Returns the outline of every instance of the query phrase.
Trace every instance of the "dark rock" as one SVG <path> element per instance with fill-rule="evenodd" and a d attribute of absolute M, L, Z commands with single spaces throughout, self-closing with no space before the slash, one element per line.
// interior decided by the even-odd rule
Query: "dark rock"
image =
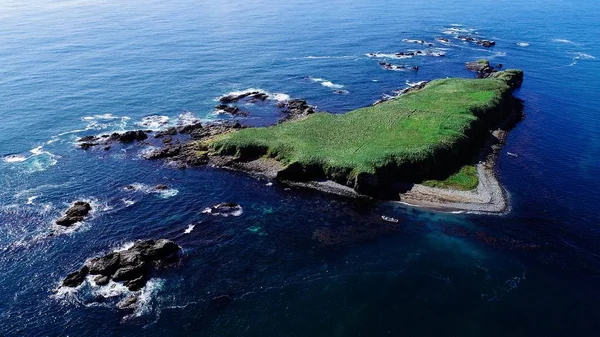
<path fill-rule="evenodd" d="M 248 92 L 237 94 L 228 95 L 220 98 L 219 101 L 226 104 L 237 102 L 245 98 L 252 98 L 264 101 L 268 98 L 268 95 L 264 93 L 256 91 L 252 92 Z"/>
<path fill-rule="evenodd" d="M 132 265 L 126 266 L 119 268 L 112 276 L 113 281 L 122 281 L 133 280 L 138 278 L 142 276 L 147 276 L 148 268 L 146 263 L 142 262 L 142 263 L 136 265 Z"/>
<path fill-rule="evenodd" d="M 111 278 L 116 282 L 121 282 L 132 291 L 136 291 L 144 287 L 147 281 L 152 265 L 166 261 L 178 256 L 177 254 L 181 249 L 178 245 L 171 241 L 166 239 L 158 240 L 144 240 L 136 241 L 132 247 L 124 251 L 116 252 L 112 252 L 101 257 L 92 258 L 85 263 L 82 269 L 67 276 L 63 282 L 64 286 L 75 287 L 82 283 L 88 274 L 97 275 L 94 280 L 95 284 L 102 285 L 107 284 Z"/>
<path fill-rule="evenodd" d="M 85 143 L 80 143 L 79 145 L 83 150 L 87 150 L 91 147 L 99 145 L 95 143 L 91 143 L 87 142 Z"/>
<path fill-rule="evenodd" d="M 485 60 L 477 60 L 479 61 L 469 62 L 466 64 L 466 68 L 478 74 L 477 76 L 478 78 L 482 78 L 489 77 L 489 75 L 497 71 L 490 65 L 489 61 Z"/>
<path fill-rule="evenodd" d="M 168 136 L 164 138 L 163 137 L 162 142 L 164 144 L 170 144 L 173 140 L 173 138 L 169 136 Z"/>
<path fill-rule="evenodd" d="M 97 140 L 97 137 L 95 136 L 87 136 L 80 138 L 76 141 L 79 142 L 92 142 Z"/>
<path fill-rule="evenodd" d="M 154 137 L 156 138 L 160 138 L 164 136 L 173 136 L 177 134 L 177 130 L 175 127 L 171 127 L 163 131 L 160 131 L 156 132 Z"/>
<path fill-rule="evenodd" d="M 223 104 L 222 104 L 215 107 L 217 110 L 222 111 L 231 115 L 236 116 L 247 116 L 249 112 L 242 111 L 239 107 L 235 106 L 231 106 Z"/>
<path fill-rule="evenodd" d="M 283 112 L 288 115 L 284 120 L 297 118 L 311 114 L 315 112 L 314 107 L 307 104 L 308 103 L 304 100 L 297 99 L 293 99 L 286 102 L 283 108 Z"/>
<path fill-rule="evenodd" d="M 166 147 L 155 151 L 147 155 L 146 158 L 151 160 L 169 158 L 174 157 L 180 154 L 181 150 L 181 145 L 170 145 Z"/>
<path fill-rule="evenodd" d="M 147 277 L 144 275 L 142 275 L 137 278 L 132 280 L 125 281 L 123 284 L 125 286 L 131 291 L 137 291 L 143 288 L 145 285 L 147 281 Z"/>
<path fill-rule="evenodd" d="M 89 203 L 82 201 L 77 201 L 66 211 L 64 216 L 56 220 L 56 224 L 58 225 L 67 227 L 79 222 L 83 221 L 88 214 L 91 209 L 92 209 Z"/>
<path fill-rule="evenodd" d="M 139 252 L 144 260 L 155 261 L 168 258 L 176 254 L 180 251 L 180 247 L 172 241 L 165 239 L 161 239 L 156 241 L 152 240 L 141 240 L 137 241 L 131 249 Z"/>
<path fill-rule="evenodd" d="M 189 134 L 195 130 L 200 129 L 202 128 L 202 124 L 199 122 L 195 123 L 182 126 L 178 128 L 177 129 L 178 132 L 182 134 Z"/>
<path fill-rule="evenodd" d="M 98 274 L 107 276 L 111 276 L 120 266 L 120 254 L 117 252 L 112 252 L 104 256 L 91 259 L 86 264 L 89 268 L 89 273 L 93 275 Z"/>
<path fill-rule="evenodd" d="M 146 132 L 139 130 L 137 131 L 128 131 L 122 134 L 120 134 L 118 140 L 123 143 L 129 143 L 135 141 L 140 141 L 144 140 L 148 138 Z"/>
<path fill-rule="evenodd" d="M 111 146 L 105 146 L 104 149 L 106 151 L 110 150 L 111 148 Z"/>
<path fill-rule="evenodd" d="M 89 272 L 89 270 L 87 266 L 83 266 L 79 271 L 74 272 L 70 274 L 63 280 L 62 285 L 68 287 L 76 287 L 80 285 L 85 279 Z"/>
<path fill-rule="evenodd" d="M 495 41 L 483 40 L 478 40 L 476 43 L 481 46 L 489 48 L 490 47 L 495 46 Z"/>
<path fill-rule="evenodd" d="M 95 283 L 100 286 L 102 286 L 108 284 L 110 280 L 110 277 L 105 275 L 99 275 L 94 278 L 94 283 Z"/>
<path fill-rule="evenodd" d="M 499 63 L 496 65 L 496 68 L 502 68 L 503 66 L 503 64 Z"/>
<path fill-rule="evenodd" d="M 161 184 L 157 185 L 153 188 L 156 190 L 167 190 L 168 188 L 168 186 L 164 184 Z"/>

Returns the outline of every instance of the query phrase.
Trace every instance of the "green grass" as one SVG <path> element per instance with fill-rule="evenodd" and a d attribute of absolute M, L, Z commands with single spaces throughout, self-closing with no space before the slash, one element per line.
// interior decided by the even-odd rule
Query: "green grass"
<path fill-rule="evenodd" d="M 329 178 L 338 180 L 347 178 L 348 182 L 362 174 L 374 174 L 378 168 L 390 164 L 399 165 L 427 160 L 438 150 L 452 147 L 461 140 L 477 118 L 475 111 L 486 112 L 498 106 L 504 94 L 511 89 L 505 79 L 490 78 L 477 80 L 467 79 L 446 79 L 433 81 L 423 89 L 377 105 L 356 110 L 343 114 L 316 113 L 303 120 L 264 128 L 252 128 L 226 134 L 211 141 L 210 146 L 213 153 L 246 156 L 258 154 L 278 159 L 283 165 L 298 163 L 305 167 L 312 165 L 318 165 Z M 455 179 L 459 182 L 467 179 Z"/>
<path fill-rule="evenodd" d="M 421 183 L 426 186 L 441 188 L 463 190 L 472 190 L 476 188 L 479 181 L 477 175 L 477 171 L 475 166 L 467 165 L 462 167 L 459 171 L 453 174 L 444 180 L 427 180 Z"/>

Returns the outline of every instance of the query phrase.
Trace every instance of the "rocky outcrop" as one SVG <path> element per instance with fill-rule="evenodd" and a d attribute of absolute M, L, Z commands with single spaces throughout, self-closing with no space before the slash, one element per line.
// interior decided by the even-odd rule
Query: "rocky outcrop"
<path fill-rule="evenodd" d="M 477 73 L 477 78 L 487 78 L 493 73 L 497 72 L 490 64 L 488 60 L 483 59 L 481 60 L 466 63 L 466 68 L 471 71 Z"/>
<path fill-rule="evenodd" d="M 248 115 L 248 112 L 242 110 L 238 107 L 224 104 L 220 104 L 214 108 L 218 111 L 216 112 L 221 112 L 229 114 L 233 116 L 242 116 L 244 117 Z"/>
<path fill-rule="evenodd" d="M 177 164 L 181 167 L 195 167 L 205 165 L 209 162 L 207 146 L 199 142 L 192 141 L 181 144 L 169 144 L 146 155 L 145 158 L 151 160 L 168 160 Z M 190 134 L 192 140 L 205 140 L 218 135 L 244 128 L 238 121 L 227 121 L 220 123 L 215 123 L 207 124 L 201 127 L 196 127 L 192 130 L 184 130 Z"/>
<path fill-rule="evenodd" d="M 477 37 L 462 35 L 458 35 L 456 38 L 463 41 L 468 42 L 474 43 L 481 46 L 489 48 L 490 47 L 495 46 L 495 41 L 475 38 Z"/>
<path fill-rule="evenodd" d="M 172 241 L 165 239 L 158 240 L 142 240 L 136 241 L 132 247 L 126 250 L 118 252 L 112 252 L 103 256 L 89 259 L 80 270 L 70 274 L 63 280 L 62 285 L 68 287 L 76 287 L 83 283 L 87 275 L 98 275 L 94 278 L 94 282 L 99 285 L 107 284 L 111 279 L 116 282 L 121 282 L 131 291 L 135 291 L 144 287 L 149 277 L 154 265 L 171 261 L 177 257 L 181 249 L 179 246 Z"/>
<path fill-rule="evenodd" d="M 62 217 L 56 220 L 56 225 L 67 227 L 71 226 L 76 223 L 83 221 L 86 216 L 88 215 L 92 208 L 88 202 L 82 201 L 76 201 L 65 213 Z"/>
<path fill-rule="evenodd" d="M 250 92 L 245 92 L 236 94 L 232 94 L 224 96 L 220 98 L 219 99 L 220 102 L 226 104 L 237 102 L 243 99 L 249 98 L 263 101 L 267 99 L 269 97 L 268 94 L 261 92 L 257 91 L 254 91 Z"/>
<path fill-rule="evenodd" d="M 92 147 L 102 145 L 107 146 L 114 142 L 126 143 L 130 143 L 136 141 L 143 141 L 147 139 L 148 135 L 151 131 L 139 130 L 134 131 L 127 131 L 123 133 L 112 133 L 111 135 L 91 136 L 87 136 L 77 139 L 78 144 L 82 149 L 86 150 Z"/>
<path fill-rule="evenodd" d="M 378 63 L 383 69 L 388 70 L 411 70 L 418 71 L 420 67 L 416 66 L 398 65 L 396 65 L 392 64 L 388 62 L 382 61 Z"/>
<path fill-rule="evenodd" d="M 278 104 L 278 107 L 282 109 L 282 110 L 286 115 L 280 122 L 288 121 L 293 120 L 300 119 L 309 115 L 315 112 L 315 107 L 308 104 L 305 100 L 297 99 L 293 99 L 286 102 L 282 102 Z"/>

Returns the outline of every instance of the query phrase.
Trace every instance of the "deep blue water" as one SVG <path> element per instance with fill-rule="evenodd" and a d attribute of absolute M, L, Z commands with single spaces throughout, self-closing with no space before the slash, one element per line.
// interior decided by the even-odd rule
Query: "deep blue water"
<path fill-rule="evenodd" d="M 469 1 L 455 4 L 444 1 L 272 1 L 102 1 L 4 1 L 0 5 L 0 250 L 0 336 L 531 336 L 594 336 L 600 327 L 600 210 L 600 118 L 599 6 L 592 1 Z M 214 119 L 215 98 L 232 91 L 256 88 L 306 99 L 323 110 L 339 113 L 367 105 L 410 82 L 446 77 L 471 77 L 463 62 L 486 57 L 507 67 L 524 69 L 526 80 L 516 95 L 524 100 L 526 118 L 510 134 L 497 168 L 500 180 L 511 195 L 512 211 L 504 216 L 436 213 L 388 203 L 362 203 L 274 185 L 237 173 L 207 168 L 181 170 L 139 158 L 143 147 L 135 145 L 104 151 L 81 151 L 73 142 L 81 136 L 136 128 L 145 116 L 166 116 L 174 126 L 184 110 L 201 119 Z M 184 248 L 181 263 L 159 272 L 142 293 L 142 307 L 131 315 L 113 308 L 120 294 L 88 286 L 71 293 L 58 288 L 62 278 L 89 258 L 122 247 L 137 238 L 171 238 Z M 384 71 L 367 52 L 393 53 L 422 47 L 401 41 L 406 38 L 432 41 L 451 28 L 475 29 L 479 36 L 495 40 L 497 45 L 489 49 L 453 40 L 445 49 L 446 57 L 417 57 L 389 62 L 420 66 L 419 72 Z M 94 215 L 77 229 L 48 238 L 54 220 L 77 198 L 93 201 Z M 223 201 L 236 201 L 245 208 L 241 217 L 213 217 L 200 213 L 206 206 Z M 265 125 L 277 120 L 276 110 L 267 106 L 252 107 L 246 124 Z M 172 189 L 162 194 L 122 189 L 132 182 L 149 186 L 167 183 Z M 321 78 L 350 92 L 342 96 L 313 78 Z M 381 221 L 382 213 L 401 219 L 397 227 Z M 233 300 L 225 306 L 218 300 L 225 294 Z M 519 154 L 518 158 L 507 156 L 506 151 Z"/>

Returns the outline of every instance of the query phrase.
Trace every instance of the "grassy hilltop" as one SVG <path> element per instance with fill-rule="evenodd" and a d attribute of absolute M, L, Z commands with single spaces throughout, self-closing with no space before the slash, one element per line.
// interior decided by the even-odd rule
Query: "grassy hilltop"
<path fill-rule="evenodd" d="M 473 170 L 460 169 L 473 155 L 472 149 L 480 146 L 492 127 L 506 116 L 512 97 L 512 89 L 521 84 L 523 73 L 519 70 L 508 70 L 494 74 L 492 78 L 480 79 L 443 79 L 430 82 L 425 88 L 377 105 L 356 110 L 343 114 L 316 113 L 303 120 L 262 128 L 252 128 L 226 134 L 212 141 L 210 147 L 212 152 L 223 155 L 234 155 L 244 160 L 265 156 L 278 160 L 287 168 L 281 172 L 281 178 L 297 180 L 321 178 L 331 179 L 366 192 L 382 184 L 400 180 L 416 182 L 431 179 L 443 180 L 459 170 L 467 174 Z M 473 187 L 473 180 L 461 176 L 459 171 L 457 187 L 464 179 L 467 188 Z"/>

